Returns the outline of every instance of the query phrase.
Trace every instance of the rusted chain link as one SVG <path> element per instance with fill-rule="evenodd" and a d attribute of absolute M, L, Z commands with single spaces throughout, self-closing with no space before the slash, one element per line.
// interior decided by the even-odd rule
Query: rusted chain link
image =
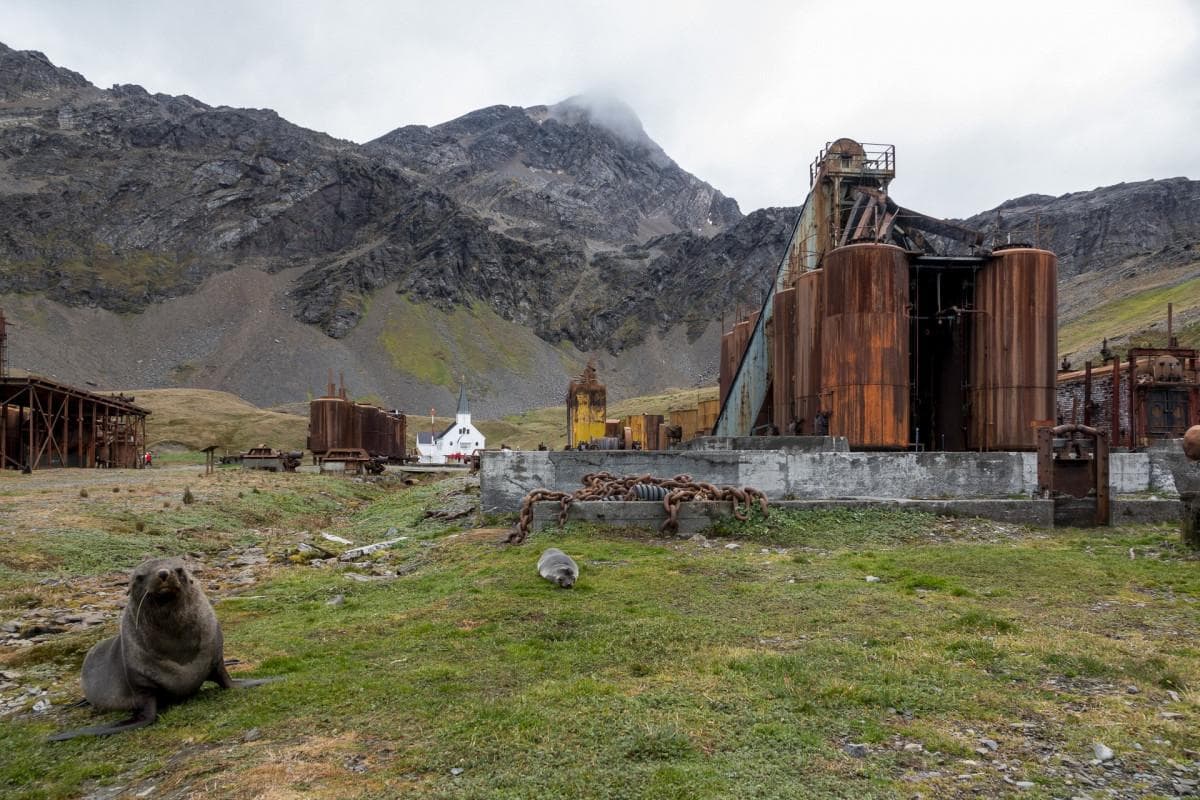
<path fill-rule="evenodd" d="M 570 493 L 540 488 L 528 493 L 522 503 L 517 524 L 505 540 L 508 544 L 520 544 L 526 539 L 533 520 L 533 507 L 536 502 L 556 500 L 560 503 L 559 526 L 565 523 L 570 506 L 578 501 L 612 501 L 661 500 L 668 517 L 660 527 L 660 532 L 674 532 L 678 530 L 678 515 L 680 504 L 689 501 L 729 501 L 732 505 L 732 514 L 739 520 L 746 520 L 756 501 L 763 513 L 767 514 L 768 502 L 765 493 L 752 487 L 716 486 L 706 482 L 696 481 L 689 475 L 683 474 L 667 479 L 657 478 L 649 474 L 618 477 L 606 472 L 584 474 L 582 480 L 583 488 Z"/>

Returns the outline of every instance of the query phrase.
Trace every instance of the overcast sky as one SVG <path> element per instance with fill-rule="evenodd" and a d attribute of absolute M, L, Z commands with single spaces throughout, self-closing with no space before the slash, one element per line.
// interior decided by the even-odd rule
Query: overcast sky
<path fill-rule="evenodd" d="M 901 204 L 939 216 L 964 217 L 1026 193 L 1060 194 L 1119 182 L 1178 176 L 1200 177 L 1200 0 L 1043 0 L 888 2 L 839 0 L 760 2 L 687 2 L 373 1 L 207 0 L 203 2 L 0 0 L 0 40 L 14 48 L 39 50 L 100 86 L 135 82 L 154 92 L 188 94 L 213 105 L 269 107 L 295 123 L 362 143 L 406 123 L 436 124 L 482 106 L 551 104 L 579 92 L 605 91 L 632 105 L 648 132 L 680 165 L 739 201 L 744 212 L 768 205 L 799 205 L 808 191 L 808 165 L 824 143 L 842 136 L 896 145 L 898 174 L 891 193 Z"/>

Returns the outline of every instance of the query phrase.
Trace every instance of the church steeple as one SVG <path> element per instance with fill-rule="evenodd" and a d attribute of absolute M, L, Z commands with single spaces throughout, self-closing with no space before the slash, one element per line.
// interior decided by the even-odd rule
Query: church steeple
<path fill-rule="evenodd" d="M 458 402 L 458 406 L 456 414 L 459 417 L 465 417 L 469 418 L 470 414 L 468 400 L 465 391 L 465 384 L 460 384 L 460 392 Z"/>

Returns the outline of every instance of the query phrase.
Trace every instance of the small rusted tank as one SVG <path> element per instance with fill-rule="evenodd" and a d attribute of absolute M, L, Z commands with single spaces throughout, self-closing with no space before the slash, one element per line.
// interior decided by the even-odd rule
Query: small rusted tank
<path fill-rule="evenodd" d="M 990 262 L 977 272 L 970 366 L 968 448 L 986 450 L 1035 450 L 1037 426 L 1055 424 L 1057 260 L 1053 252 L 1029 247 L 998 248 Z"/>
<path fill-rule="evenodd" d="M 906 251 L 891 244 L 854 244 L 832 250 L 825 257 L 821 282 L 824 315 L 821 327 L 821 379 L 831 435 L 846 437 L 850 446 L 859 449 L 902 449 L 909 442 L 909 325 L 907 315 L 909 300 L 909 266 Z"/>

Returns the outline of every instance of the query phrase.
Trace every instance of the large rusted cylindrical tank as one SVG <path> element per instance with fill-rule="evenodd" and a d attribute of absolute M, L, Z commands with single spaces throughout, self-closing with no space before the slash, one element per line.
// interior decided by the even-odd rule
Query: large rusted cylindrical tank
<path fill-rule="evenodd" d="M 896 449 L 906 447 L 909 441 L 909 327 L 907 308 L 909 301 L 909 267 L 906 252 L 897 246 L 878 244 L 857 244 L 835 249 L 825 256 L 821 282 L 824 317 L 821 329 L 821 378 L 826 401 L 823 408 L 830 412 L 829 434 L 847 437 L 850 447 L 862 449 Z"/>
<path fill-rule="evenodd" d="M 822 270 L 816 270 L 801 274 L 796 281 L 794 362 L 793 371 L 795 406 L 795 414 L 798 425 L 798 433 L 813 435 L 815 417 L 820 408 L 821 376 L 821 328 L 823 317 L 821 302 L 821 288 Z"/>
<path fill-rule="evenodd" d="M 781 433 L 786 432 L 789 424 L 795 416 L 794 389 L 796 305 L 796 289 L 790 288 L 776 292 L 772 302 L 774 306 L 771 329 L 772 407 L 772 422 Z"/>
<path fill-rule="evenodd" d="M 1055 425 L 1056 343 L 1056 255 L 1046 250 L 1020 247 L 1001 250 L 976 274 L 974 314 L 970 369 L 970 415 L 968 446 L 973 449 L 994 450 L 1036 450 L 1036 424 Z"/>
<path fill-rule="evenodd" d="M 307 449 L 315 453 L 323 453 L 337 446 L 342 423 L 342 407 L 343 401 L 338 397 L 317 397 L 310 401 L 310 415 L 307 445 Z"/>

